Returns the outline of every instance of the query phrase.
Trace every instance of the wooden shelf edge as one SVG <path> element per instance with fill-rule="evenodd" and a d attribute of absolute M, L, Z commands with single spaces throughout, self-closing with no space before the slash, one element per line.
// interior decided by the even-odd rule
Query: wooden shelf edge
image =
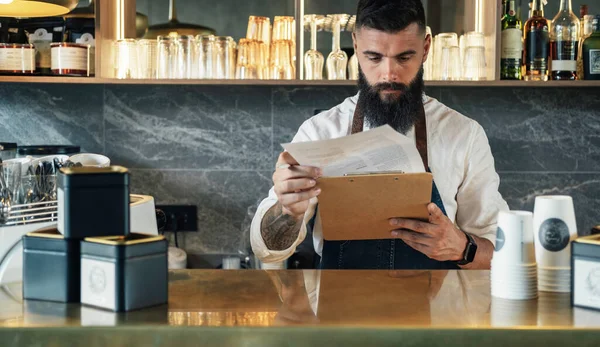
<path fill-rule="evenodd" d="M 221 85 L 232 86 L 293 86 L 320 87 L 343 86 L 356 86 L 356 81 L 335 81 L 323 80 L 317 81 L 295 80 L 159 80 L 155 79 L 151 80 L 132 79 L 126 80 L 91 77 L 33 76 L 0 76 L 0 83 L 16 83 L 81 84 L 126 85 L 198 85 L 217 86 Z M 524 81 L 425 81 L 426 87 L 502 87 L 525 88 L 531 87 L 548 88 L 555 88 L 600 87 L 600 81 L 549 81 L 545 82 L 533 81 L 528 82 Z"/>

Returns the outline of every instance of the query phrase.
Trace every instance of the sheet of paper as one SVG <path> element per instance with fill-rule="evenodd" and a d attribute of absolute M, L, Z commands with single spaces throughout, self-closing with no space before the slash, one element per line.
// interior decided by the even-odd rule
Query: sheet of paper
<path fill-rule="evenodd" d="M 323 169 L 324 176 L 342 176 L 349 173 L 358 173 L 396 171 L 402 171 L 406 173 L 416 173 L 425 171 L 422 160 L 415 145 L 414 140 L 393 130 L 388 124 L 374 129 L 336 139 L 282 144 L 283 148 L 293 156 L 301 165 L 319 167 Z"/>

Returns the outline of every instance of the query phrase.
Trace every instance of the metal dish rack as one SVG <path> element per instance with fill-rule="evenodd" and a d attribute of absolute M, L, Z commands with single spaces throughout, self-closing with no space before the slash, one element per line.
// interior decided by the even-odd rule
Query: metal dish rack
<path fill-rule="evenodd" d="M 4 208 L 8 211 L 4 211 L 2 218 L 0 218 L 0 227 L 24 225 L 37 223 L 58 221 L 58 203 L 55 199 L 54 201 L 46 201 L 27 204 L 9 206 L 9 208 Z"/>

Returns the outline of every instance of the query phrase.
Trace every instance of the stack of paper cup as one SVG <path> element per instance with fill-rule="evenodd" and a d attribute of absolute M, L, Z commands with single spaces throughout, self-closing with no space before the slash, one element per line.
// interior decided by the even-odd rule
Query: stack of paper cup
<path fill-rule="evenodd" d="M 577 236 L 576 220 L 572 198 L 568 196 L 540 196 L 535 199 L 534 216 L 534 228 L 536 259 L 539 266 L 538 277 L 540 291 L 569 293 L 571 289 L 571 270 L 570 266 L 571 252 L 571 243 Z"/>
<path fill-rule="evenodd" d="M 533 236 L 533 213 L 525 211 L 500 211 L 498 218 L 498 224 L 496 244 L 495 250 L 491 265 L 491 295 L 498 298 L 517 300 L 524 300 L 536 298 L 538 293 L 537 282 L 537 268 Z"/>
<path fill-rule="evenodd" d="M 492 297 L 491 302 L 490 324 L 494 327 L 534 326 L 537 326 L 538 316 L 538 300 L 533 300 L 521 301 L 502 299 L 503 298 Z"/>

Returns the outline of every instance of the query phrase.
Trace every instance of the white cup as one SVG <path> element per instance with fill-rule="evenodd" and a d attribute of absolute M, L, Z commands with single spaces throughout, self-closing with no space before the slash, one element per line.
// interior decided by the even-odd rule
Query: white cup
<path fill-rule="evenodd" d="M 499 266 L 524 265 L 536 263 L 533 235 L 533 213 L 526 211 L 500 211 L 498 217 L 498 225 L 496 243 L 493 259 L 494 265 Z"/>
<path fill-rule="evenodd" d="M 27 157 L 18 158 L 6 160 L 2 161 L 5 162 L 17 162 L 21 163 L 21 170 L 22 174 L 21 175 L 22 177 L 26 175 L 29 168 L 31 167 L 32 163 L 32 157 L 27 156 Z"/>
<path fill-rule="evenodd" d="M 63 162 L 69 159 L 69 155 L 47 155 L 49 156 L 45 156 L 37 158 L 33 158 L 31 162 L 32 167 L 33 165 L 34 172 L 40 162 L 46 162 L 53 163 L 55 157 L 59 159 L 59 161 Z"/>
<path fill-rule="evenodd" d="M 74 155 L 69 158 L 70 161 L 76 163 L 80 163 L 84 166 L 93 167 L 106 167 L 110 166 L 110 159 L 104 155 L 89 153 L 83 153 Z"/>
<path fill-rule="evenodd" d="M 570 268 L 571 252 L 571 241 L 577 237 L 577 229 L 573 201 L 570 196 L 537 196 L 535 202 L 533 227 L 534 233 L 536 260 L 541 268 L 559 268 L 566 269 Z"/>

